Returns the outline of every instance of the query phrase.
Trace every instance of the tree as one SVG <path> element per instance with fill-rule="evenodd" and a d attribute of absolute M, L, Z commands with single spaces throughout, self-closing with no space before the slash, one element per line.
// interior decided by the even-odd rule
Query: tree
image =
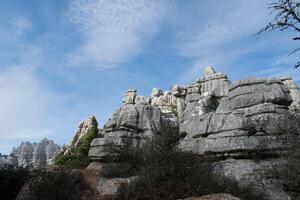
<path fill-rule="evenodd" d="M 271 5 L 267 8 L 271 10 L 271 14 L 274 14 L 274 19 L 258 32 L 257 35 L 261 35 L 262 33 L 269 32 L 277 30 L 284 31 L 289 30 L 294 31 L 296 35 L 292 39 L 296 41 L 300 41 L 300 0 L 277 0 L 276 2 L 269 4 Z M 294 67 L 296 68 L 300 67 L 300 60 L 298 60 Z M 291 52 L 291 54 L 292 54 L 300 50 L 300 47 Z"/>

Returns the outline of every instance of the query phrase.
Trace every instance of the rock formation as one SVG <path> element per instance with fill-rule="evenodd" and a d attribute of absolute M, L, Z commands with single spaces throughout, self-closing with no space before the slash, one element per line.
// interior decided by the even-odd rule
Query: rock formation
<path fill-rule="evenodd" d="M 76 132 L 69 144 L 62 149 L 62 153 L 65 155 L 69 154 L 75 149 L 76 149 L 83 140 L 84 138 L 89 132 L 92 128 L 98 127 L 98 123 L 95 117 L 96 116 L 90 116 L 88 119 L 81 122 L 80 123 Z"/>
<path fill-rule="evenodd" d="M 185 151 L 191 151 L 200 155 L 207 155 L 218 159 L 214 165 L 213 170 L 221 182 L 225 179 L 233 180 L 243 187 L 251 187 L 258 193 L 262 193 L 270 200 L 281 200 L 290 199 L 289 195 L 283 190 L 278 174 L 272 174 L 268 172 L 275 167 L 282 168 L 285 162 L 284 155 L 294 144 L 299 144 L 300 122 L 300 92 L 298 86 L 289 78 L 278 79 L 274 78 L 264 79 L 251 78 L 238 81 L 232 84 L 225 74 L 215 72 L 212 67 L 208 67 L 197 81 L 185 86 L 174 86 L 171 91 L 162 92 L 160 88 L 153 88 L 150 98 L 138 96 L 136 90 L 128 90 L 123 102 L 122 107 L 116 110 L 113 115 L 106 123 L 99 137 L 92 142 L 89 156 L 95 161 L 101 161 L 105 154 L 104 147 L 112 142 L 121 145 L 125 143 L 138 144 L 147 138 L 151 138 L 152 134 L 158 134 L 162 131 L 162 127 L 170 127 L 176 129 L 185 136 L 180 142 L 179 147 Z"/>
<path fill-rule="evenodd" d="M 52 164 L 53 160 L 53 158 L 57 155 L 61 148 L 60 146 L 56 144 L 51 140 L 46 139 L 46 138 L 37 143 L 23 142 L 22 141 L 21 145 L 16 148 L 13 148 L 13 149 L 10 155 L 11 161 L 9 162 L 13 163 L 13 165 L 32 168 L 36 168 L 43 167 L 47 165 Z"/>
<path fill-rule="evenodd" d="M 221 193 L 222 194 L 215 194 L 207 195 L 200 197 L 192 197 L 186 198 L 183 200 L 240 200 L 240 199 L 229 194 L 225 194 Z"/>

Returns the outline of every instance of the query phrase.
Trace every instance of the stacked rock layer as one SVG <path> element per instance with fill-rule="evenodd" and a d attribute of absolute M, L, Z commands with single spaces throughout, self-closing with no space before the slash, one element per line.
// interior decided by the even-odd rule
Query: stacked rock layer
<path fill-rule="evenodd" d="M 290 77 L 278 79 L 274 78 L 264 79 L 251 78 L 238 81 L 232 84 L 225 74 L 218 73 L 211 67 L 207 67 L 202 76 L 196 81 L 187 86 L 176 85 L 169 91 L 162 92 L 160 88 L 154 88 L 149 98 L 137 95 L 137 91 L 133 89 L 128 90 L 121 106 L 106 123 L 101 133 L 101 137 L 97 138 L 92 142 L 89 154 L 92 159 L 98 161 L 105 156 L 103 148 L 110 143 L 122 144 L 127 143 L 138 144 L 144 139 L 160 133 L 163 127 L 170 127 L 175 129 L 185 136 L 180 142 L 180 148 L 185 151 L 191 151 L 200 155 L 209 155 L 219 159 L 215 164 L 213 170 L 221 180 L 230 179 L 235 181 L 242 186 L 254 188 L 259 193 L 263 193 L 269 199 L 290 199 L 289 195 L 281 187 L 279 178 L 270 174 L 268 170 L 274 167 L 284 165 L 284 155 L 291 147 L 299 144 L 300 122 L 300 90 Z"/>

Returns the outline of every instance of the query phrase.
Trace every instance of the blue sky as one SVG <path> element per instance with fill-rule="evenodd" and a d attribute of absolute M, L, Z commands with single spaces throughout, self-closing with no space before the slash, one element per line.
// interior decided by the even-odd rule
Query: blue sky
<path fill-rule="evenodd" d="M 153 87 L 167 89 L 176 83 L 185 84 L 193 81 L 200 76 L 205 66 L 212 65 L 218 71 L 226 73 L 232 81 L 247 77 L 292 76 L 296 82 L 300 81 L 299 71 L 292 68 L 300 54 L 288 54 L 298 46 L 291 39 L 293 32 L 269 33 L 259 38 L 252 36 L 271 19 L 266 5 L 271 1 L 255 0 L 190 0 L 184 1 L 174 0 L 54 0 L 0 0 L 0 147 L 0 152 L 7 153 L 22 141 L 37 141 L 46 136 L 59 144 L 68 143 L 75 131 L 79 122 L 91 115 L 96 115 L 101 127 L 114 110 L 120 106 L 122 98 L 128 88 L 136 88 L 140 95 L 149 95 Z"/>

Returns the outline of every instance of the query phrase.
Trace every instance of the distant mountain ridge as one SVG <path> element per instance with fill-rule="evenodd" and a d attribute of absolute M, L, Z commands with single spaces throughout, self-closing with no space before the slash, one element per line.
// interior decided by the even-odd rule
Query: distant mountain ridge
<path fill-rule="evenodd" d="M 37 143 L 35 141 L 34 143 L 28 142 L 22 142 L 18 147 L 14 147 L 11 152 L 9 158 L 11 164 L 17 166 L 32 168 L 36 168 L 43 167 L 47 165 L 52 164 L 55 157 L 61 150 L 63 148 L 59 145 L 54 143 L 54 141 L 46 138 Z"/>

